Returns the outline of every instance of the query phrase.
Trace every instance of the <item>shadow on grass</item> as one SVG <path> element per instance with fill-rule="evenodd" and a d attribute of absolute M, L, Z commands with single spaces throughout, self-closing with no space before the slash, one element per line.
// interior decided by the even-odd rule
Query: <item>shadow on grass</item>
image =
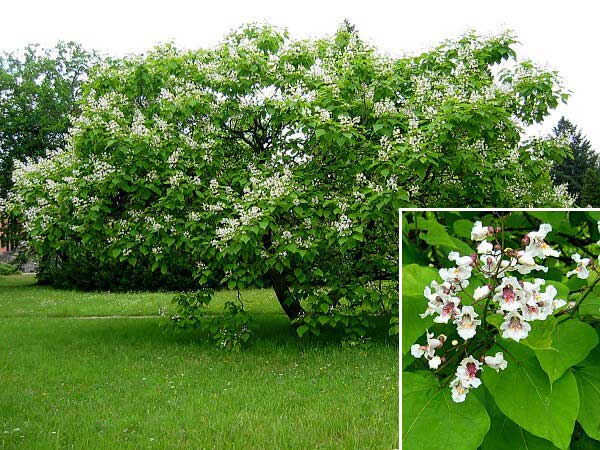
<path fill-rule="evenodd" d="M 42 342 L 50 341 L 55 345 L 61 346 L 80 345 L 93 347 L 97 345 L 122 349 L 126 347 L 151 347 L 156 349 L 187 348 L 196 348 L 199 353 L 227 353 L 215 348 L 212 340 L 207 332 L 201 329 L 187 330 L 179 330 L 173 327 L 168 319 L 163 319 L 158 318 L 138 319 L 121 318 L 117 319 L 97 319 L 83 320 L 75 318 L 56 319 L 29 318 L 17 320 L 23 321 L 18 327 L 17 333 L 22 331 Z M 252 335 L 247 347 L 242 353 L 259 353 L 263 355 L 284 351 L 294 353 L 338 350 L 342 348 L 342 335 L 338 332 L 323 333 L 320 337 L 309 336 L 299 337 L 285 315 L 263 314 L 252 314 Z M 398 346 L 398 336 L 387 336 L 387 327 L 381 327 L 376 334 L 363 348 L 371 347 L 386 348 Z M 13 322 L 13 327 L 16 322 L 10 319 L 1 319 L 3 323 Z"/>

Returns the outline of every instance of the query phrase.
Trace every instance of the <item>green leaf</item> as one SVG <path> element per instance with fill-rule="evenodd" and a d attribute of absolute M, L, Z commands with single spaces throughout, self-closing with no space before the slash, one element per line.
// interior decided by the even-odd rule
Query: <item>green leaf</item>
<path fill-rule="evenodd" d="M 541 368 L 532 350 L 522 345 L 506 340 L 500 340 L 513 357 L 507 357 L 508 367 L 503 371 L 497 373 L 493 370 L 483 370 L 482 380 L 488 390 L 491 394 L 502 413 L 518 425 L 536 436 L 549 440 L 560 449 L 566 450 L 569 446 L 571 436 L 579 408 L 579 400 L 576 381 L 572 373 L 568 372 L 551 386 L 547 376 Z M 489 355 L 504 349 L 496 347 L 490 350 Z M 519 362 L 513 359 L 517 358 Z"/>
<path fill-rule="evenodd" d="M 553 232 L 556 232 L 559 228 L 565 224 L 567 224 L 565 215 L 563 214 L 550 211 L 529 211 L 527 214 L 538 219 L 542 222 L 550 224 L 553 228 Z"/>
<path fill-rule="evenodd" d="M 419 266 L 415 264 L 410 264 L 402 267 L 402 354 L 407 353 L 413 343 L 424 333 L 427 328 L 433 324 L 431 316 L 423 319 L 418 316 L 424 312 L 427 306 L 427 300 L 423 294 L 424 287 L 437 277 L 437 272 L 432 268 Z"/>
<path fill-rule="evenodd" d="M 459 252 L 463 255 L 467 255 L 473 253 L 472 248 L 459 239 L 450 236 L 446 230 L 445 227 L 434 221 L 430 221 L 427 223 L 428 229 L 426 233 L 421 233 L 420 237 L 424 240 L 431 246 L 440 246 L 445 247 L 450 251 L 454 250 Z"/>
<path fill-rule="evenodd" d="M 560 378 L 565 371 L 570 367 L 585 359 L 589 353 L 598 344 L 598 338 L 593 328 L 589 325 L 583 322 L 576 320 L 568 320 L 561 323 L 557 326 L 552 334 L 552 348 L 548 349 L 536 349 L 535 352 L 541 366 L 548 375 L 551 383 Z"/>
<path fill-rule="evenodd" d="M 440 387 L 436 379 L 431 373 L 411 372 L 403 372 L 402 377 L 402 449 L 407 450 L 474 450 L 480 445 L 490 426 L 489 417 L 484 407 L 477 397 L 471 394 L 464 403 L 455 403 L 451 397 L 451 391 L 449 387 Z"/>
<path fill-rule="evenodd" d="M 453 223 L 452 227 L 456 235 L 463 238 L 470 239 L 471 237 L 471 231 L 473 227 L 473 222 L 468 220 L 463 219 L 459 219 Z"/>
<path fill-rule="evenodd" d="M 557 447 L 549 441 L 536 436 L 528 432 L 504 415 L 497 406 L 485 387 L 480 387 L 475 392 L 481 400 L 482 394 L 486 397 L 483 402 L 486 406 L 491 422 L 490 428 L 481 447 L 481 450 L 557 450 Z"/>
<path fill-rule="evenodd" d="M 297 333 L 299 337 L 302 337 L 309 329 L 310 328 L 306 325 L 302 325 L 297 328 Z"/>
<path fill-rule="evenodd" d="M 596 346 L 587 359 L 577 366 L 574 371 L 579 393 L 580 403 L 579 414 L 577 419 L 587 435 L 597 440 L 600 440 L 600 346 Z"/>
<path fill-rule="evenodd" d="M 329 322 L 329 317 L 327 316 L 319 316 L 317 320 L 323 325 Z"/>
<path fill-rule="evenodd" d="M 581 315 L 590 315 L 596 317 L 600 317 L 600 297 L 591 298 L 591 296 L 583 301 L 579 307 L 579 311 Z"/>
<path fill-rule="evenodd" d="M 504 415 L 499 409 L 491 396 L 483 386 L 474 391 L 474 392 L 486 407 L 491 420 L 490 431 L 487 433 L 484 441 L 480 448 L 482 450 L 558 450 L 551 442 L 534 435 L 523 429 Z M 486 393 L 482 397 L 481 393 Z"/>
<path fill-rule="evenodd" d="M 534 350 L 548 349 L 552 349 L 552 337 L 558 322 L 554 316 L 549 316 L 546 320 L 540 321 L 534 321 L 530 322 L 531 330 L 527 338 L 521 342 Z"/>

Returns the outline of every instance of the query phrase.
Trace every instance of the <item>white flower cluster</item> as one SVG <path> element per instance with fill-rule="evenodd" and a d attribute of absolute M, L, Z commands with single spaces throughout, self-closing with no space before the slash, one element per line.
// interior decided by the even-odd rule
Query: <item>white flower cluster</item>
<path fill-rule="evenodd" d="M 545 271 L 549 269 L 537 262 L 548 257 L 558 257 L 560 252 L 550 247 L 544 240 L 552 228 L 549 224 L 542 224 L 538 231 L 530 232 L 521 239 L 522 248 L 517 250 L 502 247 L 496 234 L 503 232 L 500 228 L 484 227 L 481 222 L 475 222 L 471 232 L 471 239 L 478 243 L 477 252 L 469 256 L 460 256 L 458 252 L 450 252 L 448 259 L 455 263 L 455 267 L 438 269 L 442 282 L 434 280 L 423 291 L 428 301 L 427 308 L 421 317 L 434 316 L 434 323 L 447 323 L 451 321 L 457 328 L 458 335 L 465 341 L 473 338 L 482 322 L 474 306 L 485 299 L 484 318 L 491 303 L 496 313 L 503 316 L 503 322 L 499 328 L 503 338 L 519 341 L 527 337 L 531 328 L 530 321 L 544 320 L 567 303 L 564 299 L 556 299 L 557 291 L 551 284 L 542 292 L 543 279 L 537 278 L 532 282 L 517 279 L 511 272 L 526 275 L 533 271 Z M 462 361 L 451 384 L 454 401 L 462 402 L 470 388 L 475 388 L 481 383 L 476 377 L 481 363 L 470 357 Z M 412 355 L 418 358 L 425 357 L 429 362 L 429 368 L 436 369 L 444 359 L 435 355 L 436 349 L 441 348 L 445 340 L 443 334 L 437 339 L 427 332 L 427 345 L 414 344 L 411 348 Z M 462 297 L 468 295 L 464 292 L 474 271 L 490 282 L 475 289 L 469 305 L 463 305 Z M 587 268 L 591 261 L 576 254 L 572 258 L 579 266 L 567 275 L 576 274 L 581 278 L 587 277 Z M 495 358 L 485 357 L 486 364 L 499 369 L 506 368 L 506 362 L 497 354 Z"/>
<path fill-rule="evenodd" d="M 359 124 L 361 120 L 361 116 L 353 117 L 348 116 L 350 115 L 340 114 L 338 117 L 339 122 L 342 127 L 347 128 L 351 128 Z"/>
<path fill-rule="evenodd" d="M 339 220 L 333 222 L 332 227 L 338 232 L 340 236 L 347 236 L 351 234 L 352 220 L 344 214 L 339 216 Z"/>
<path fill-rule="evenodd" d="M 384 115 L 393 114 L 397 114 L 398 111 L 394 103 L 391 99 L 387 98 L 375 103 L 374 108 L 375 115 L 379 117 Z"/>
<path fill-rule="evenodd" d="M 451 381 L 450 385 L 453 401 L 459 403 L 464 402 L 468 393 L 471 388 L 478 388 L 481 384 L 481 380 L 477 376 L 478 371 L 483 370 L 482 363 L 471 356 L 463 359 L 457 369 L 455 374 L 455 378 Z M 502 352 L 498 352 L 493 356 L 484 356 L 485 365 L 497 371 L 507 369 L 507 362 L 504 358 Z"/>

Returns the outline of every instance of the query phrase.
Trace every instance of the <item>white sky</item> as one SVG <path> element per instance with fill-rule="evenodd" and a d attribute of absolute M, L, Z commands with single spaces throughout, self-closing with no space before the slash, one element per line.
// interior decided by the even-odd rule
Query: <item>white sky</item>
<path fill-rule="evenodd" d="M 216 44 L 226 33 L 246 22 L 258 21 L 288 28 L 292 35 L 302 38 L 333 33 L 340 22 L 347 18 L 356 25 L 362 37 L 387 52 L 397 55 L 429 48 L 445 38 L 458 36 L 470 28 L 482 33 L 496 33 L 508 28 L 516 32 L 521 43 L 517 53 L 559 71 L 572 95 L 567 105 L 560 107 L 539 131 L 548 131 L 563 114 L 581 128 L 591 141 L 595 149 L 600 150 L 600 122 L 596 118 L 600 97 L 597 47 L 600 43 L 599 14 L 593 10 L 596 2 L 589 0 L 552 1 L 522 0 L 475 1 L 463 0 L 430 1 L 414 0 L 409 2 L 372 0 L 350 1 L 307 0 L 292 2 L 269 0 L 215 0 L 201 1 L 171 0 L 167 1 L 145 0 L 4 0 L 0 8 L 0 50 L 14 50 L 32 42 L 51 47 L 59 40 L 75 40 L 90 48 L 114 55 L 143 51 L 160 42 L 174 41 L 178 46 L 192 48 Z"/>

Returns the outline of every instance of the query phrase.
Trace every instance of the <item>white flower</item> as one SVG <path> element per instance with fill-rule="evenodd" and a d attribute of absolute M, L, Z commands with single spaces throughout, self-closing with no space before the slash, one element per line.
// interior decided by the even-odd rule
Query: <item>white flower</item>
<path fill-rule="evenodd" d="M 428 360 L 429 367 L 434 370 L 438 368 L 441 363 L 441 359 L 439 356 L 435 356 Z"/>
<path fill-rule="evenodd" d="M 435 339 L 433 333 L 429 333 L 427 329 L 427 345 L 412 344 L 411 349 L 411 353 L 415 358 L 420 358 L 424 356 L 428 361 L 429 367 L 432 369 L 437 369 L 441 363 L 441 358 L 435 355 L 435 349 L 441 347 L 442 343 L 439 339 Z"/>
<path fill-rule="evenodd" d="M 587 268 L 591 261 L 591 258 L 582 258 L 578 253 L 574 253 L 571 257 L 573 261 L 577 263 L 577 267 L 574 270 L 567 272 L 566 277 L 570 277 L 575 274 L 578 278 L 583 279 L 587 279 L 589 276 L 589 272 Z"/>
<path fill-rule="evenodd" d="M 448 256 L 448 260 L 455 262 L 457 266 L 471 266 L 473 261 L 470 256 L 463 256 L 461 257 L 458 252 L 454 251 L 451 251 Z"/>
<path fill-rule="evenodd" d="M 514 267 L 510 267 L 517 261 L 509 261 L 502 258 L 500 251 L 496 251 L 491 254 L 480 257 L 480 261 L 482 262 L 482 266 L 480 268 L 481 271 L 486 278 L 501 278 L 505 276 L 507 271 L 512 269 Z"/>
<path fill-rule="evenodd" d="M 485 356 L 484 360 L 486 365 L 496 370 L 497 373 L 500 370 L 505 370 L 507 367 L 507 361 L 503 357 L 503 353 L 498 351 L 494 357 L 490 356 Z"/>
<path fill-rule="evenodd" d="M 473 306 L 464 306 L 461 311 L 457 316 L 453 323 L 457 325 L 457 330 L 459 335 L 465 340 L 467 340 L 475 336 L 476 332 L 476 327 L 481 324 L 481 321 L 475 318 L 479 316 L 474 310 Z"/>
<path fill-rule="evenodd" d="M 534 283 L 527 282 L 523 282 L 522 287 L 522 313 L 524 320 L 528 321 L 539 320 L 545 320 L 552 311 L 551 305 L 553 296 L 556 295 L 556 291 L 553 286 L 549 286 L 543 295 L 540 291 L 541 286 L 546 282 L 544 280 L 537 278 Z M 551 299 L 549 303 L 545 300 L 548 298 Z"/>
<path fill-rule="evenodd" d="M 505 311 L 516 311 L 521 305 L 520 301 L 521 293 L 521 288 L 518 281 L 515 277 L 506 277 L 499 286 L 496 287 L 496 293 L 493 298 L 494 300 L 498 302 L 501 309 Z"/>
<path fill-rule="evenodd" d="M 544 240 L 548 233 L 552 231 L 551 225 L 547 224 L 541 224 L 539 230 L 528 233 L 530 241 L 526 249 L 526 252 L 533 257 L 539 257 L 543 259 L 549 256 L 556 257 L 560 256 L 560 252 L 551 248 Z"/>
<path fill-rule="evenodd" d="M 475 241 L 482 241 L 489 235 L 488 228 L 482 226 L 482 222 L 478 221 L 476 221 L 471 231 L 471 239 Z"/>
<path fill-rule="evenodd" d="M 471 277 L 472 271 L 472 263 L 473 261 L 470 256 L 465 256 L 461 257 L 458 252 L 450 252 L 448 258 L 450 260 L 455 262 L 457 266 L 453 268 L 443 268 L 439 270 L 439 274 L 444 281 L 459 282 L 466 280 Z"/>
<path fill-rule="evenodd" d="M 475 359 L 470 354 L 470 356 L 462 360 L 460 365 L 457 367 L 456 374 L 457 378 L 459 378 L 464 386 L 469 387 L 478 388 L 481 384 L 481 380 L 477 377 L 477 373 L 480 369 L 481 363 Z"/>
<path fill-rule="evenodd" d="M 524 274 L 528 274 L 532 271 L 542 271 L 547 272 L 548 268 L 544 266 L 539 265 L 535 262 L 534 257 L 530 254 L 520 250 L 517 254 L 517 264 L 515 268 L 519 273 Z"/>
<path fill-rule="evenodd" d="M 452 381 L 450 385 L 452 393 L 452 398 L 454 402 L 459 403 L 464 402 L 469 391 L 468 387 L 464 385 L 461 379 L 457 377 Z"/>
<path fill-rule="evenodd" d="M 449 297 L 448 299 L 444 300 L 444 304 L 439 312 L 438 316 L 434 318 L 434 322 L 439 323 L 448 323 L 449 319 L 457 315 L 459 312 L 457 309 L 457 307 L 460 302 L 460 298 L 456 297 Z"/>
<path fill-rule="evenodd" d="M 433 280 L 431 283 L 431 287 L 427 285 L 424 289 L 424 295 L 428 300 L 428 306 L 426 310 L 423 314 L 419 314 L 421 318 L 424 318 L 435 313 L 439 314 L 444 304 L 444 299 L 447 299 L 449 296 L 449 289 L 451 285 L 447 282 L 440 284 Z M 431 290 L 432 287 L 434 291 Z"/>
<path fill-rule="evenodd" d="M 500 330 L 503 331 L 502 337 L 512 339 L 518 342 L 519 341 L 527 337 L 531 327 L 523 318 L 517 311 L 510 311 L 505 317 L 505 321 L 501 325 Z"/>
<path fill-rule="evenodd" d="M 487 241 L 483 240 L 478 246 L 477 249 L 477 253 L 480 254 L 487 254 L 492 252 L 493 248 L 493 244 Z"/>
<path fill-rule="evenodd" d="M 491 291 L 489 285 L 484 285 L 475 289 L 473 296 L 476 301 L 480 300 L 486 297 L 490 294 Z"/>

